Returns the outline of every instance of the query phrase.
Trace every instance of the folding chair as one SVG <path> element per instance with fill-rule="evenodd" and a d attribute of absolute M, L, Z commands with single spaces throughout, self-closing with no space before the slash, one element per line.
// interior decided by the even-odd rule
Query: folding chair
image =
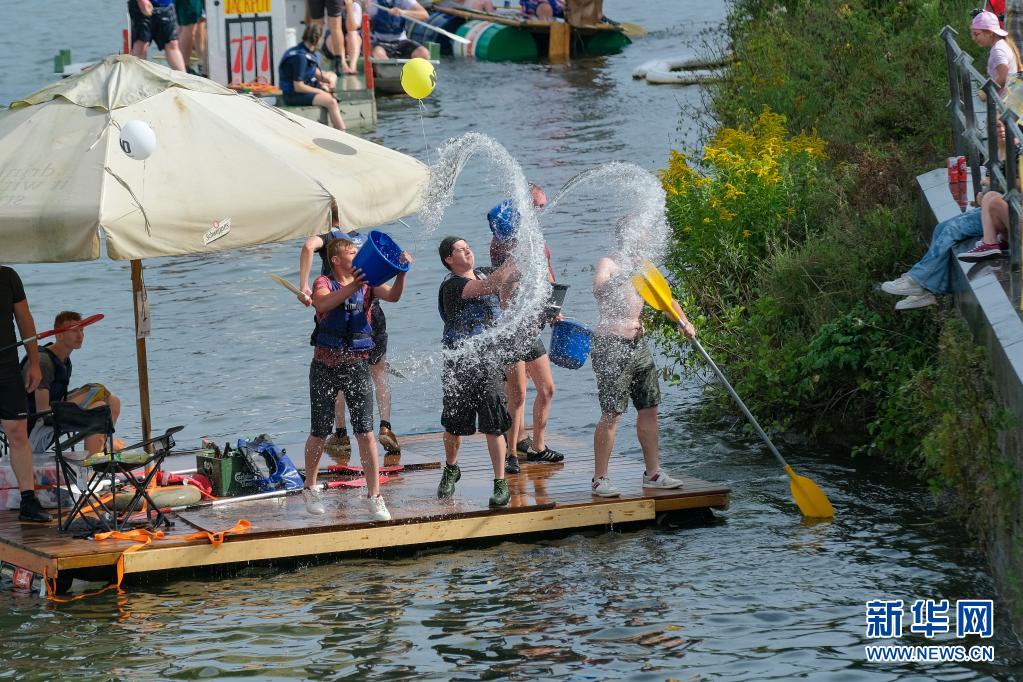
<path fill-rule="evenodd" d="M 78 481 L 78 468 L 67 456 L 72 447 L 89 436 L 99 434 L 104 436 L 104 452 L 90 455 L 79 464 L 91 471 L 65 521 L 62 514 L 62 505 L 58 504 L 58 526 L 61 531 L 68 531 L 77 517 L 85 518 L 86 508 L 96 514 L 97 522 L 85 521 L 91 526 L 98 526 L 106 530 L 122 530 L 127 528 L 133 515 L 146 505 L 146 526 L 153 528 L 161 524 L 171 527 L 171 523 L 153 501 L 147 490 L 161 466 L 163 461 L 175 444 L 172 435 L 183 429 L 181 425 L 170 429 L 163 434 L 115 451 L 112 446 L 114 429 L 109 405 L 85 409 L 72 402 L 53 402 L 44 417 L 51 420 L 54 430 L 58 485 L 63 474 L 65 488 L 73 496 L 72 484 Z M 134 493 L 128 503 L 120 509 L 113 503 L 118 476 L 125 480 Z M 105 501 L 99 491 L 104 480 L 109 482 L 110 499 Z M 152 445 L 152 454 L 139 451 Z M 141 468 L 143 476 L 135 474 Z"/>

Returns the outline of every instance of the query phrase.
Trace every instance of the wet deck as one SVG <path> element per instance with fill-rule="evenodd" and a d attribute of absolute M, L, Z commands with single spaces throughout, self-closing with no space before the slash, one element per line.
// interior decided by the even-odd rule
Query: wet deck
<path fill-rule="evenodd" d="M 309 516 L 299 495 L 232 504 L 173 514 L 175 526 L 165 539 L 124 557 L 125 574 L 364 551 L 466 541 L 653 520 L 657 512 L 727 507 L 730 490 L 725 486 L 688 477 L 680 490 L 654 491 L 641 488 L 642 463 L 614 455 L 609 475 L 622 492 L 620 498 L 604 499 L 591 496 L 592 450 L 584 443 L 552 434 L 548 444 L 566 454 L 566 461 L 557 465 L 524 463 L 520 474 L 509 477 L 512 496 L 508 509 L 492 510 L 486 504 L 492 488 L 492 472 L 483 437 L 464 438 L 459 460 L 463 472 L 454 499 L 440 500 L 435 496 L 443 453 L 440 433 L 403 437 L 401 463 L 409 468 L 390 477 L 381 489 L 393 517 L 389 522 L 370 522 L 364 507 L 364 490 L 345 488 L 325 492 L 326 515 Z M 99 567 L 113 567 L 123 552 L 136 543 L 128 541 L 98 541 L 60 536 L 53 525 L 19 523 L 15 512 L 1 512 L 0 517 L 0 561 L 42 575 Z M 229 536 L 217 549 L 204 540 L 177 540 L 200 529 L 218 533 L 231 527 L 242 518 L 253 524 L 246 534 Z"/>

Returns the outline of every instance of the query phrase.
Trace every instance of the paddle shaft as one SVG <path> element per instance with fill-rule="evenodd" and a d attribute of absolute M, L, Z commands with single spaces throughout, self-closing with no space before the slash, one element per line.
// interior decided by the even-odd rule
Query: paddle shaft
<path fill-rule="evenodd" d="M 730 395 L 739 407 L 755 430 L 768 447 L 771 452 L 783 467 L 788 469 L 789 467 L 787 463 L 746 405 L 725 377 L 722 372 L 697 339 L 693 338 L 690 340 L 714 371 Z"/>
<path fill-rule="evenodd" d="M 91 324 L 104 318 L 104 314 L 96 314 L 78 321 L 76 321 L 64 326 L 40 332 L 33 336 L 28 337 L 10 345 L 0 348 L 0 352 L 4 352 L 27 344 L 42 339 L 61 333 L 74 330 Z"/>
<path fill-rule="evenodd" d="M 457 35 L 418 19 L 405 15 L 403 11 L 402 14 L 403 18 L 434 32 L 435 32 L 461 44 L 468 45 L 471 41 L 461 36 Z M 378 7 L 378 11 L 384 11 L 383 8 Z"/>

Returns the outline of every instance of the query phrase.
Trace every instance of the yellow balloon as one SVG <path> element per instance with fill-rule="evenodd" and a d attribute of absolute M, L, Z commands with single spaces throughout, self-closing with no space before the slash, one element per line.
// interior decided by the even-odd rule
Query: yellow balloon
<path fill-rule="evenodd" d="M 436 73 L 434 67 L 428 60 L 421 58 L 414 58 L 404 64 L 401 75 L 401 84 L 405 92 L 411 97 L 418 99 L 423 99 L 427 97 L 434 91 L 436 84 Z"/>

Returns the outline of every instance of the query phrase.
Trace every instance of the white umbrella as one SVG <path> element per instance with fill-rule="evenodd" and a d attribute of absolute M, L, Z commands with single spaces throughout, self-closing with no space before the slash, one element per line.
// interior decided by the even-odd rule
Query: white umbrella
<path fill-rule="evenodd" d="M 342 226 L 355 229 L 377 225 L 417 212 L 429 170 L 414 158 L 269 106 L 200 77 L 191 76 L 125 55 L 110 57 L 83 74 L 58 82 L 14 103 L 0 117 L 0 257 L 7 263 L 67 262 L 99 258 L 102 230 L 108 258 L 131 261 L 136 308 L 143 298 L 141 258 L 193 254 L 295 239 L 317 233 L 329 226 L 331 204 L 336 202 Z M 147 123 L 156 134 L 156 149 L 144 162 L 131 158 L 119 147 L 120 127 L 133 119 Z M 142 424 L 146 438 L 150 430 L 145 341 L 137 308 L 136 320 Z"/>

